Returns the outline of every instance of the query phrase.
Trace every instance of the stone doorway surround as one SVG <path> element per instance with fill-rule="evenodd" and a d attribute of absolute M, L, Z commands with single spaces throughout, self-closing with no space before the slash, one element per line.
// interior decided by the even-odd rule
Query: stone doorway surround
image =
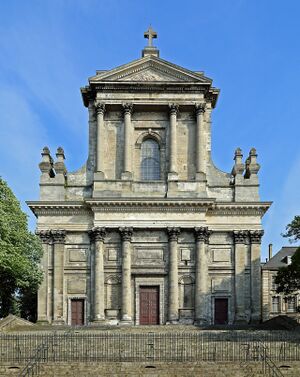
<path fill-rule="evenodd" d="M 164 277 L 147 277 L 145 276 L 141 277 L 137 276 L 135 279 L 135 293 L 134 298 L 135 318 L 135 322 L 134 320 L 135 325 L 140 325 L 140 287 L 144 287 L 149 286 L 147 287 L 155 286 L 159 288 L 159 325 L 164 324 L 165 314 L 165 284 Z"/>
<path fill-rule="evenodd" d="M 72 313 L 71 304 L 72 300 L 83 300 L 84 303 L 83 308 L 84 306 L 84 311 L 83 315 L 84 321 L 83 325 L 87 325 L 88 317 L 88 313 L 89 315 L 87 308 L 87 300 L 85 295 L 78 295 L 74 296 L 68 296 L 67 316 L 67 324 L 71 326 L 72 326 Z"/>

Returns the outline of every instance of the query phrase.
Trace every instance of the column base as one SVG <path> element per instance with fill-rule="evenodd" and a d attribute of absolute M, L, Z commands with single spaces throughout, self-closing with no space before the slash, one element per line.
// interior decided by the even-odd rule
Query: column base
<path fill-rule="evenodd" d="M 209 324 L 208 320 L 206 319 L 200 318 L 202 319 L 197 319 L 194 321 L 194 325 L 197 326 L 208 326 Z"/>
<path fill-rule="evenodd" d="M 38 319 L 36 322 L 37 325 L 49 325 L 49 321 L 46 319 Z"/>
<path fill-rule="evenodd" d="M 258 314 L 252 314 L 251 317 L 250 323 L 253 324 L 257 324 L 261 323 L 261 316 Z"/>
<path fill-rule="evenodd" d="M 121 176 L 121 180 L 132 180 L 132 173 L 127 171 L 126 172 L 122 172 Z"/>
<path fill-rule="evenodd" d="M 105 173 L 101 171 L 98 171 L 94 173 L 94 180 L 105 180 L 106 178 Z"/>
<path fill-rule="evenodd" d="M 247 325 L 248 323 L 248 321 L 244 318 L 237 318 L 234 320 L 234 324 L 237 325 Z"/>
<path fill-rule="evenodd" d="M 57 319 L 52 321 L 52 325 L 56 325 L 60 326 L 65 325 L 65 321 L 62 319 Z"/>
<path fill-rule="evenodd" d="M 105 325 L 107 323 L 106 320 L 107 319 L 95 319 L 97 320 L 94 320 L 88 324 L 92 327 L 95 327 Z"/>
<path fill-rule="evenodd" d="M 169 172 L 168 175 L 168 181 L 178 181 L 178 174 L 175 172 Z"/>
<path fill-rule="evenodd" d="M 206 180 L 206 174 L 202 172 L 196 172 L 195 179 L 196 181 L 205 182 Z"/>

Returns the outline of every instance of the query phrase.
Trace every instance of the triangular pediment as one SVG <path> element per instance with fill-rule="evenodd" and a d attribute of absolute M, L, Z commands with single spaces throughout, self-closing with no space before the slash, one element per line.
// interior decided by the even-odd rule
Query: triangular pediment
<path fill-rule="evenodd" d="M 108 71 L 100 72 L 95 76 L 90 78 L 90 83 L 107 82 L 174 82 L 191 82 L 207 84 L 211 84 L 211 79 L 207 78 L 203 74 L 191 71 L 156 57 L 152 56 L 149 56 L 142 58 Z"/>

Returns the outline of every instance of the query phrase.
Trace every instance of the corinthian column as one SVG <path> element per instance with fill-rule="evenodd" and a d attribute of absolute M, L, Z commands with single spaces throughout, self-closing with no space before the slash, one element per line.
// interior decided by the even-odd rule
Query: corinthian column
<path fill-rule="evenodd" d="M 53 324 L 57 324 L 59 325 L 65 323 L 64 314 L 64 299 L 63 295 L 64 285 L 64 246 L 66 234 L 65 230 L 55 230 L 51 232 L 53 239 L 54 246 L 53 253 L 54 260 L 53 265 Z"/>
<path fill-rule="evenodd" d="M 177 130 L 177 121 L 178 105 L 174 104 L 170 104 L 169 106 L 170 112 L 170 121 L 169 142 L 169 170 L 168 179 L 171 180 L 177 180 L 178 178 L 177 165 L 177 134 L 176 136 Z"/>
<path fill-rule="evenodd" d="M 105 316 L 104 309 L 105 311 L 104 302 L 104 262 L 103 258 L 104 250 L 104 241 L 106 234 L 105 228 L 95 227 L 92 230 L 91 235 L 95 242 L 94 255 L 94 310 L 93 323 L 101 322 L 105 321 Z"/>
<path fill-rule="evenodd" d="M 209 238 L 210 232 L 207 227 L 195 227 L 196 249 L 196 260 L 195 283 L 195 324 L 200 325 L 205 325 L 209 323 L 208 316 L 208 270 L 207 245 Z"/>
<path fill-rule="evenodd" d="M 254 231 L 250 231 L 249 233 L 251 245 L 251 323 L 259 323 L 261 319 L 261 266 L 260 262 L 261 248 L 261 239 L 264 233 L 264 230 L 258 230 Z"/>
<path fill-rule="evenodd" d="M 104 166 L 104 154 L 105 156 L 103 137 L 104 139 L 104 122 L 105 104 L 103 103 L 97 103 L 96 105 L 97 119 L 97 154 L 96 152 L 97 158 L 97 174 L 100 179 L 105 179 Z"/>
<path fill-rule="evenodd" d="M 120 228 L 119 230 L 121 235 L 122 243 L 122 316 L 121 321 L 125 324 L 130 324 L 132 321 L 132 313 L 131 290 L 131 241 L 133 230 L 132 228 Z"/>
<path fill-rule="evenodd" d="M 129 180 L 133 179 L 132 178 L 132 157 L 131 159 L 132 154 L 131 147 L 132 147 L 131 132 L 132 125 L 131 124 L 131 117 L 133 106 L 131 103 L 126 103 L 128 104 L 123 104 L 124 114 L 124 166 L 122 175 L 122 179 Z"/>
<path fill-rule="evenodd" d="M 234 231 L 233 234 L 235 245 L 235 323 L 243 323 L 246 321 L 245 310 L 245 275 L 246 253 L 246 240 L 248 232 L 246 231 Z"/>
<path fill-rule="evenodd" d="M 204 122 L 205 103 L 202 103 L 195 106 L 196 108 L 196 116 L 197 120 L 196 133 L 196 180 L 201 181 L 205 180 L 206 179 L 205 170 L 205 166 L 206 158 L 205 154 L 206 150 L 206 142 Z"/>
<path fill-rule="evenodd" d="M 41 266 L 43 274 L 43 279 L 39 287 L 38 292 L 38 318 L 37 322 L 41 324 L 49 324 L 48 315 L 48 249 L 52 241 L 52 237 L 50 231 L 40 231 L 36 233 L 40 237 L 42 244 L 43 250 L 43 254 L 41 262 Z"/>
<path fill-rule="evenodd" d="M 177 256 L 178 237 L 180 233 L 180 228 L 168 228 L 169 246 L 169 298 L 168 319 L 169 323 L 177 323 L 178 321 L 179 298 L 178 291 L 178 254 Z"/>

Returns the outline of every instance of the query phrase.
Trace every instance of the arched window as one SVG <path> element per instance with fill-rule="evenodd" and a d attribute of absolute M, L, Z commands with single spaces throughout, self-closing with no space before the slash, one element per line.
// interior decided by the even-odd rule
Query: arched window
<path fill-rule="evenodd" d="M 159 144 L 155 140 L 151 139 L 146 139 L 141 146 L 141 180 L 160 180 L 160 157 Z"/>

